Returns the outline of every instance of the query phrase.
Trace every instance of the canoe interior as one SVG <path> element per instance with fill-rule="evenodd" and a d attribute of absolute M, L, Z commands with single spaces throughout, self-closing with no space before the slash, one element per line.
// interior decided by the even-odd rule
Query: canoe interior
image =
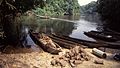
<path fill-rule="evenodd" d="M 40 38 L 40 34 L 38 33 L 30 33 L 31 38 L 33 39 L 35 43 L 39 45 L 44 51 L 54 54 L 59 54 L 57 53 L 61 52 L 61 50 L 60 46 L 55 43 L 56 47 L 56 48 L 49 46 L 51 45 L 46 44 L 46 45 L 42 42 L 41 42 Z"/>

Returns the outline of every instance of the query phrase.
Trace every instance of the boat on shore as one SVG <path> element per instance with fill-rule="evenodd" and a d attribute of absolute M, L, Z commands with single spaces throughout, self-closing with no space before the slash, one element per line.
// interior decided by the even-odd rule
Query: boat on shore
<path fill-rule="evenodd" d="M 65 35 L 56 34 L 52 34 L 52 38 L 51 36 L 52 39 L 56 38 L 58 39 L 55 39 L 55 41 L 58 40 L 62 41 L 62 43 L 65 42 L 61 40 L 65 40 L 67 44 L 68 43 L 70 44 L 74 43 L 75 44 L 80 44 L 78 46 L 86 47 L 86 46 L 90 48 L 96 48 L 104 46 L 98 43 L 93 41 L 89 41 L 80 39 L 73 38 Z M 58 43 L 60 43 L 59 41 Z M 67 46 L 67 45 L 66 44 L 66 46 Z"/>
<path fill-rule="evenodd" d="M 76 46 L 82 46 L 78 43 L 77 43 L 67 40 L 56 37 L 52 35 L 49 35 L 49 36 L 54 42 L 58 43 L 61 47 L 69 49 L 74 48 Z"/>
<path fill-rule="evenodd" d="M 61 48 L 57 43 L 53 42 L 51 38 L 44 34 L 34 33 L 31 32 L 30 35 L 32 39 L 33 39 L 35 43 L 39 45 L 43 50 L 48 52 L 52 54 L 57 54 L 62 51 Z"/>
<path fill-rule="evenodd" d="M 117 39 L 120 39 L 120 34 L 118 33 L 106 31 L 101 31 L 103 32 L 99 31 L 89 31 L 92 32 L 102 34 L 109 35 Z"/>
<path fill-rule="evenodd" d="M 72 41 L 78 43 L 83 42 L 94 43 L 98 43 L 95 41 L 91 41 L 80 39 L 70 37 L 66 35 L 56 34 L 52 34 L 52 36 L 56 37 L 67 40 Z"/>
<path fill-rule="evenodd" d="M 118 40 L 115 36 L 108 34 L 107 34 L 100 32 L 95 31 L 92 31 L 88 32 L 84 32 L 84 34 L 95 39 L 98 39 L 103 40 L 109 42 L 115 42 L 119 40 L 119 38 Z"/>
<path fill-rule="evenodd" d="M 116 35 L 120 36 L 120 32 L 117 32 L 108 28 L 105 30 L 110 33 L 112 33 L 112 35 Z"/>
<path fill-rule="evenodd" d="M 56 34 L 52 34 L 53 37 L 57 37 L 57 38 L 63 40 L 61 39 L 71 42 L 73 42 L 84 45 L 90 48 L 96 48 L 103 47 L 107 48 L 120 49 L 120 42 L 110 42 L 102 41 L 104 42 L 95 41 L 97 42 L 92 41 L 88 41 L 80 39 L 72 38 L 68 36 L 64 35 Z M 52 39 L 53 39 L 53 38 L 52 37 Z M 56 39 L 56 40 L 57 40 L 58 39 Z"/>

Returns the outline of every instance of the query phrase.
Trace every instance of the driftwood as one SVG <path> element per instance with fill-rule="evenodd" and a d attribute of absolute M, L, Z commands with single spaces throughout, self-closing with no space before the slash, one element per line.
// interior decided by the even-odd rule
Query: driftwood
<path fill-rule="evenodd" d="M 40 34 L 42 35 L 38 34 L 30 33 L 31 38 L 34 40 L 36 44 L 40 45 L 43 49 L 44 50 L 50 53 L 55 54 L 59 54 L 57 53 L 61 52 L 61 47 L 56 43 L 54 43 L 51 39 L 51 37 L 50 39 L 47 35 L 43 34 Z"/>

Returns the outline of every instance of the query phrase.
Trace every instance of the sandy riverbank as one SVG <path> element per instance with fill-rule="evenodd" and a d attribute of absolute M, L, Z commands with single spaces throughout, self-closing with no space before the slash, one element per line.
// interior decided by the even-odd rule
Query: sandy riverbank
<path fill-rule="evenodd" d="M 9 50 L 13 47 L 10 47 L 6 48 L 5 53 L 1 53 L 0 58 L 0 67 L 3 68 L 61 68 L 61 67 L 62 66 L 52 66 L 51 63 L 51 61 L 54 59 L 51 57 L 56 56 L 56 57 L 59 55 L 54 55 L 43 51 L 39 46 L 35 46 L 31 48 L 19 48 L 17 49 L 15 48 L 10 51 Z M 88 48 L 86 48 L 85 51 L 92 57 L 90 61 L 85 61 L 81 64 L 77 65 L 76 68 L 119 68 L 120 66 L 120 62 L 116 61 L 112 58 L 114 53 L 119 52 L 120 52 L 120 50 L 112 49 L 106 49 L 106 51 L 107 55 L 108 55 L 106 59 L 103 59 L 104 63 L 103 65 L 101 64 L 96 64 L 95 65 L 94 60 L 99 58 L 97 57 L 92 54 L 91 53 L 92 49 Z M 71 68 L 71 66 L 70 65 L 66 63 L 65 67 L 62 67 L 62 68 Z"/>

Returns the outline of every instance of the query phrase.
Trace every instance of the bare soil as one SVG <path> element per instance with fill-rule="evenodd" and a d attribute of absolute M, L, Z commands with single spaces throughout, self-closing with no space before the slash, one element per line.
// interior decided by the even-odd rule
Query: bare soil
<path fill-rule="evenodd" d="M 36 45 L 36 46 L 31 47 L 33 48 L 15 48 L 8 46 L 4 51 L 4 53 L 1 53 L 0 56 L 0 68 L 72 68 L 68 63 L 64 62 L 65 66 L 64 67 L 58 66 L 60 65 L 53 66 L 51 63 L 51 62 L 54 58 L 52 57 L 57 57 L 60 55 L 54 55 L 47 52 L 44 52 L 40 47 Z M 73 68 L 120 68 L 120 63 L 119 61 L 115 61 L 113 58 L 113 56 L 114 54 L 119 52 L 120 54 L 120 50 L 114 49 L 112 49 L 106 48 L 107 58 L 105 59 L 99 58 L 94 55 L 91 53 L 92 49 L 88 48 L 85 49 L 85 50 L 87 53 L 88 54 L 91 56 L 91 60 L 87 61 L 85 61 L 81 64 L 79 64 L 75 67 Z M 103 64 L 95 64 L 94 61 L 95 60 L 97 59 L 101 59 L 103 60 Z M 66 51 L 69 49 L 64 49 L 62 50 Z M 104 48 L 100 48 L 101 50 Z"/>

